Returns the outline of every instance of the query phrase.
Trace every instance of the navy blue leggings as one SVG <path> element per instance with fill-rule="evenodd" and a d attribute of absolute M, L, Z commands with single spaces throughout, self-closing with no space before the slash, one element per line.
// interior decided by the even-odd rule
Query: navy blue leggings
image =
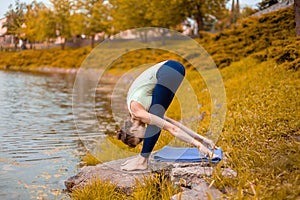
<path fill-rule="evenodd" d="M 163 118 L 165 113 L 172 101 L 175 94 L 183 79 L 185 75 L 185 69 L 182 64 L 176 61 L 170 60 L 160 67 L 157 72 L 157 83 L 153 90 L 152 97 L 152 102 L 150 107 L 149 112 L 150 113 Z M 161 129 L 153 125 L 149 125 L 146 129 L 141 155 L 144 157 L 148 157 L 152 151 L 160 135 Z"/>

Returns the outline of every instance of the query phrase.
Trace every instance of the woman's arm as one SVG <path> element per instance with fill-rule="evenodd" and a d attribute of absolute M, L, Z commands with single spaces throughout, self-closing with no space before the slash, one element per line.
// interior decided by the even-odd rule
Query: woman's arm
<path fill-rule="evenodd" d="M 214 142 L 198 134 L 192 130 L 188 128 L 179 122 L 172 119 L 166 116 L 164 118 L 169 122 L 178 127 L 188 134 L 192 137 L 198 140 L 199 140 L 205 144 L 207 144 L 205 145 L 211 148 L 214 148 L 215 146 Z"/>
<path fill-rule="evenodd" d="M 180 128 L 169 122 L 157 116 L 150 113 L 148 113 L 150 118 L 150 122 L 149 124 L 157 126 L 169 132 L 174 136 L 179 139 L 192 145 L 196 147 L 198 147 L 199 151 L 205 155 L 207 155 L 210 157 L 217 157 L 217 155 L 216 155 L 210 150 L 200 142 L 190 135 Z"/>
<path fill-rule="evenodd" d="M 146 124 L 154 125 L 167 131 L 177 138 L 194 146 L 198 147 L 200 151 L 204 154 L 209 154 L 209 156 L 214 156 L 211 151 L 200 142 L 180 128 L 169 122 L 159 117 L 148 112 L 137 102 L 132 102 L 131 105 L 132 116 L 135 120 L 139 120 Z"/>

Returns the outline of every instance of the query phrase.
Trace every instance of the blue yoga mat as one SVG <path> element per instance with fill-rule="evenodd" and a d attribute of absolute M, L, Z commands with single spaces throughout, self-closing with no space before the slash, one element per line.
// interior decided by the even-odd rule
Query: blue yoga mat
<path fill-rule="evenodd" d="M 167 146 L 161 149 L 161 150 L 154 154 L 154 160 L 162 161 L 167 162 L 208 162 L 217 163 L 222 160 L 222 149 L 220 148 L 214 150 L 214 153 L 219 156 L 210 160 L 209 158 L 200 153 L 198 149 L 196 148 L 179 148 Z"/>

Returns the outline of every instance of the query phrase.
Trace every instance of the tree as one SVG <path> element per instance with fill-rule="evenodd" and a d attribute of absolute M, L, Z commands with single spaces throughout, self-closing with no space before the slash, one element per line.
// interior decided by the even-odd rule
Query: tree
<path fill-rule="evenodd" d="M 71 25 L 70 27 L 71 21 L 71 10 L 72 6 L 71 4 L 71 0 L 50 0 L 53 6 L 55 22 L 56 22 L 56 28 L 57 36 L 60 36 L 62 40 L 61 47 L 63 49 L 65 48 L 65 44 L 67 39 L 71 38 Z"/>
<path fill-rule="evenodd" d="M 262 2 L 258 3 L 258 8 L 259 10 L 263 10 L 275 4 L 279 3 L 279 0 L 263 0 Z"/>
<path fill-rule="evenodd" d="M 231 13 L 230 20 L 230 24 L 234 24 L 236 22 L 235 9 L 235 0 L 232 0 Z"/>
<path fill-rule="evenodd" d="M 22 31 L 24 34 L 24 39 L 28 40 L 30 43 L 32 48 L 32 42 L 40 42 L 49 41 L 50 39 L 55 37 L 55 28 L 56 26 L 53 15 L 53 12 L 42 3 L 38 3 L 34 0 L 31 4 L 27 5 L 27 11 L 24 18 L 24 22 L 25 26 L 24 25 Z"/>
<path fill-rule="evenodd" d="M 185 6 L 184 8 L 188 14 L 188 16 L 189 16 L 195 19 L 198 27 L 198 31 L 202 31 L 206 28 L 204 23 L 206 19 L 210 16 L 214 16 L 218 18 L 217 16 L 221 13 L 223 13 L 226 8 L 226 3 L 230 0 L 213 0 L 209 1 L 205 0 L 181 0 L 183 1 Z"/>
<path fill-rule="evenodd" d="M 100 32 L 104 33 L 108 33 L 111 27 L 110 25 L 109 14 L 109 7 L 107 3 L 103 0 L 79 0 L 77 6 L 81 11 L 84 17 L 82 23 L 84 23 L 84 29 L 83 33 L 91 38 L 91 45 L 92 49 L 94 47 L 95 39 L 95 35 Z"/>
<path fill-rule="evenodd" d="M 153 0 L 126 0 L 128 1 L 120 0 L 109 0 L 113 8 L 113 12 L 112 14 L 114 21 L 114 26 L 116 29 L 123 30 L 132 28 L 141 27 L 157 26 L 167 28 L 173 27 L 184 21 L 188 17 L 194 18 L 197 24 L 200 31 L 204 30 L 204 23 L 207 19 L 216 17 L 226 9 L 225 5 L 230 0 L 210 0 L 212 1 L 204 0 L 171 0 L 167 1 Z"/>
<path fill-rule="evenodd" d="M 86 17 L 84 13 L 80 12 L 81 13 L 74 13 L 71 18 L 71 35 L 74 37 L 80 36 L 80 35 L 84 34 L 86 29 L 85 18 Z"/>
<path fill-rule="evenodd" d="M 174 27 L 184 21 L 186 17 L 186 14 L 182 8 L 184 5 L 184 3 L 179 1 L 173 0 L 165 1 L 157 0 L 153 0 L 149 2 L 147 6 L 148 6 L 147 12 L 145 16 L 147 20 L 149 20 L 152 26 L 158 27 L 169 28 Z"/>
<path fill-rule="evenodd" d="M 46 7 L 44 9 L 40 9 L 38 14 L 38 18 L 36 21 L 37 34 L 36 35 L 36 41 L 41 42 L 46 41 L 48 42 L 57 36 L 56 31 L 56 19 L 54 13 L 50 8 Z"/>
<path fill-rule="evenodd" d="M 235 24 L 240 17 L 240 7 L 239 0 L 237 0 L 236 4 L 235 5 L 235 0 L 232 0 L 231 14 L 230 19 L 230 24 Z"/>
<path fill-rule="evenodd" d="M 245 6 L 244 8 L 243 6 L 240 16 L 241 19 L 246 18 L 257 12 L 255 9 L 247 6 Z"/>
<path fill-rule="evenodd" d="M 294 7 L 295 16 L 296 28 L 296 36 L 300 36 L 300 0 L 295 0 Z"/>
<path fill-rule="evenodd" d="M 146 17 L 149 7 L 148 3 L 151 1 L 145 0 L 111 0 L 109 1 L 112 7 L 112 11 L 113 25 L 115 31 L 119 31 L 128 29 L 144 27 L 149 27 L 152 25 L 150 20 Z"/>
<path fill-rule="evenodd" d="M 165 1 L 157 0 L 153 0 L 148 3 L 148 9 L 145 18 L 150 22 L 151 26 L 156 27 L 165 28 L 163 29 L 159 29 L 161 35 L 162 41 L 162 45 L 166 44 L 165 43 L 165 38 L 164 36 L 168 33 L 167 29 L 174 28 L 179 24 L 183 22 L 186 18 L 186 14 L 183 9 L 182 11 L 183 4 L 184 3 L 179 1 L 173 0 Z"/>
<path fill-rule="evenodd" d="M 172 0 L 165 1 L 157 0 L 126 0 L 128 1 L 120 0 L 111 0 L 110 2 L 114 11 L 112 12 L 114 28 L 117 30 L 123 30 L 135 28 L 149 27 L 153 27 L 172 28 L 176 26 L 185 20 L 187 16 L 185 10 L 181 8 L 185 5 L 184 1 Z M 147 32 L 143 31 L 138 32 L 140 36 L 143 41 L 147 41 Z M 167 33 L 166 29 L 159 29 L 163 37 Z"/>
<path fill-rule="evenodd" d="M 236 18 L 239 19 L 240 15 L 240 5 L 239 0 L 237 0 L 236 7 Z"/>
<path fill-rule="evenodd" d="M 32 49 L 32 41 L 33 43 L 36 37 L 36 31 L 35 20 L 37 19 L 38 15 L 37 7 L 36 6 L 35 2 L 31 3 L 33 4 L 27 5 L 27 11 L 24 17 L 25 27 L 21 28 L 23 29 L 22 32 L 24 32 L 24 38 L 26 38 L 30 43 Z"/>
<path fill-rule="evenodd" d="M 20 39 L 22 32 L 22 26 L 24 23 L 24 18 L 26 10 L 26 4 L 24 3 L 20 3 L 20 1 L 19 0 L 15 1 L 15 7 L 11 4 L 10 3 L 9 10 L 5 15 L 7 19 L 3 26 L 7 28 L 7 34 L 13 35 L 15 38 L 15 49 L 17 46 L 17 39 Z"/>

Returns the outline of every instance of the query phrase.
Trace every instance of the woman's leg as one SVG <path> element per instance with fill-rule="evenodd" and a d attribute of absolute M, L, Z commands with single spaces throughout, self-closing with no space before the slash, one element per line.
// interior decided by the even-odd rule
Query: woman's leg
<path fill-rule="evenodd" d="M 149 112 L 162 118 L 172 101 L 175 94 L 183 79 L 185 75 L 185 70 L 182 64 L 178 62 L 170 60 L 166 62 L 163 66 L 161 66 L 157 73 L 157 83 L 153 91 L 152 96 L 152 102 L 150 107 Z M 144 157 L 148 157 L 153 149 L 159 137 L 161 129 L 153 125 L 149 125 L 146 129 L 146 131 L 141 154 Z"/>

